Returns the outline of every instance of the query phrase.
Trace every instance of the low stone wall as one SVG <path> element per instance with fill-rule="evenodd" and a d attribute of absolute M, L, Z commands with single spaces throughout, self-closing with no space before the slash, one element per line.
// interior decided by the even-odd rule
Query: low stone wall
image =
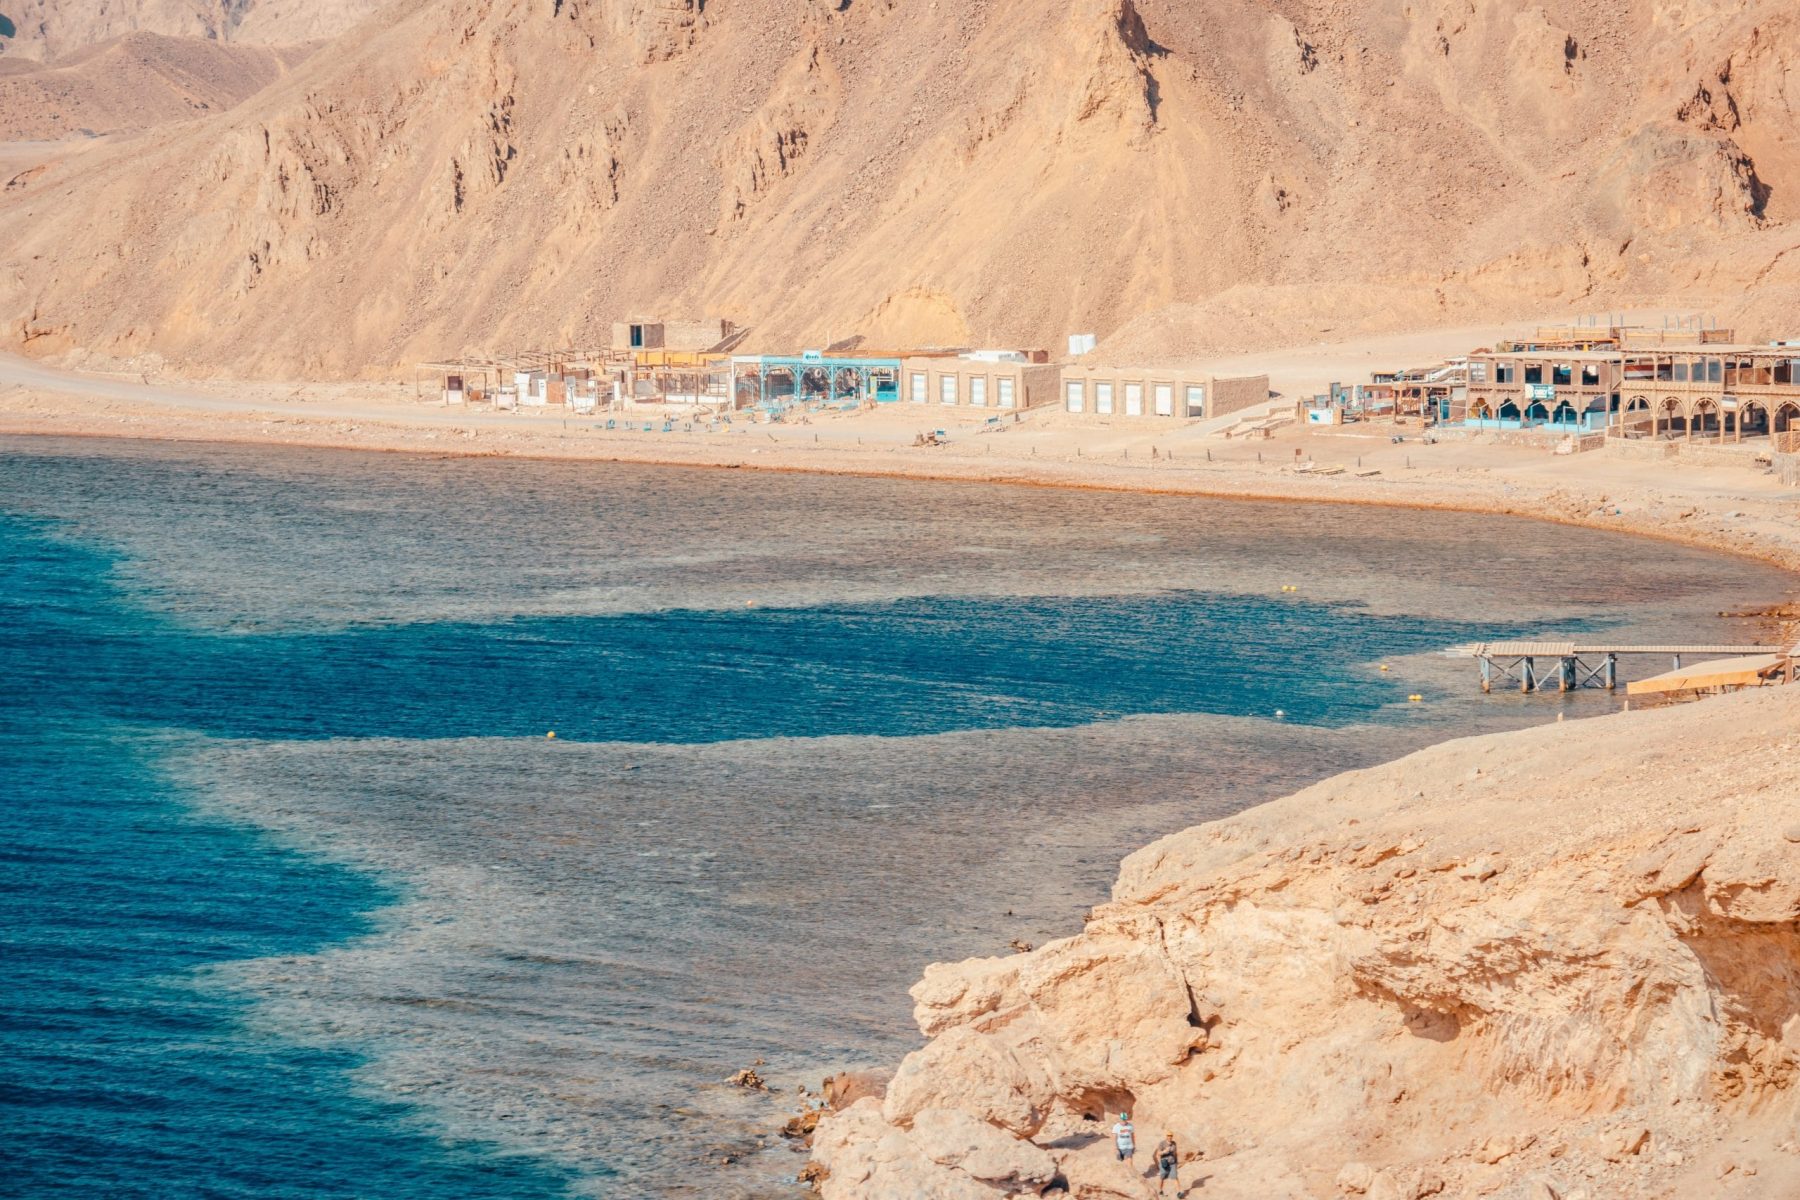
<path fill-rule="evenodd" d="M 1643 439 L 1614 438 L 1607 439 L 1605 450 L 1607 456 L 1638 461 L 1659 461 L 1674 457 L 1680 452 L 1678 444 L 1666 441 Z"/>
<path fill-rule="evenodd" d="M 1631 439 L 1611 437 L 1606 440 L 1606 451 L 1610 456 L 1640 461 L 1658 461 L 1675 458 L 1694 465 L 1755 468 L 1759 457 L 1768 455 L 1768 443 L 1715 443 L 1691 441 L 1684 439 Z"/>
<path fill-rule="evenodd" d="M 1800 488 L 1800 453 L 1778 453 L 1773 456 L 1773 472 L 1784 486 Z"/>
<path fill-rule="evenodd" d="M 1567 444 L 1573 453 L 1600 450 L 1608 442 L 1603 433 L 1574 433 L 1536 429 L 1495 429 L 1461 428 L 1454 426 L 1435 426 L 1430 431 L 1430 436 L 1440 441 L 1453 440 L 1477 442 L 1491 445 L 1532 448 L 1554 454 Z"/>
<path fill-rule="evenodd" d="M 1758 456 L 1766 456 L 1770 452 L 1767 443 L 1740 444 L 1708 444 L 1682 442 L 1679 457 L 1684 461 L 1698 465 L 1755 467 Z"/>

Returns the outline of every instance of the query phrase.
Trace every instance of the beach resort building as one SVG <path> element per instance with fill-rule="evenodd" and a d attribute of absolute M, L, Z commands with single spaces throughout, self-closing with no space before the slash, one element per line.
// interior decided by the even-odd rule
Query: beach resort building
<path fill-rule="evenodd" d="M 1267 401 L 1270 395 L 1268 375 L 1225 378 L 1174 368 L 1126 368 L 1075 363 L 1061 368 L 1059 395 L 1065 412 L 1100 417 L 1157 418 L 1186 420 L 1227 415 Z"/>
<path fill-rule="evenodd" d="M 910 354 L 902 362 L 906 404 L 1005 410 L 1019 410 L 1053 403 L 1057 392 L 1059 369 L 1048 363 L 1048 353 L 1042 350 L 1024 351 L 975 350 L 948 354 Z"/>
<path fill-rule="evenodd" d="M 1058 369 L 1048 363 L 1045 351 L 979 350 L 838 353 L 811 350 L 798 355 L 733 355 L 734 390 L 739 408 L 780 407 L 797 402 L 852 409 L 870 403 L 895 403 L 1000 410 L 1017 410 L 1054 401 Z"/>
<path fill-rule="evenodd" d="M 1470 355 L 1466 396 L 1460 413 L 1448 406 L 1440 409 L 1440 417 L 1480 428 L 1591 431 L 1611 429 L 1655 437 L 1670 434 L 1736 440 L 1800 428 L 1800 345 L 1750 345 L 1718 342 L 1640 347 L 1628 343 L 1620 348 L 1601 350 L 1498 349 Z"/>
<path fill-rule="evenodd" d="M 726 352 L 747 332 L 726 319 L 714 318 L 681 320 L 662 318 L 631 318 L 612 325 L 611 350 L 617 354 L 639 351 Z"/>
<path fill-rule="evenodd" d="M 832 408 L 855 409 L 867 403 L 896 402 L 900 393 L 901 355 L 877 351 L 852 355 L 810 350 L 795 354 L 734 355 L 730 357 L 731 391 L 736 409 L 778 410 L 796 404 L 817 404 Z"/>

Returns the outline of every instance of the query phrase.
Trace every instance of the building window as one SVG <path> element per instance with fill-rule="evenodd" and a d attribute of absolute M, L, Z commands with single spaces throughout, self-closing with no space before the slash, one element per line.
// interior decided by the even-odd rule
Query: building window
<path fill-rule="evenodd" d="M 1015 380 L 1010 377 L 1000 377 L 996 380 L 998 408 L 1009 409 L 1015 407 Z"/>
<path fill-rule="evenodd" d="M 1706 361 L 1706 377 L 1709 382 L 1721 382 L 1723 378 L 1723 361 L 1715 359 Z"/>
<path fill-rule="evenodd" d="M 1495 383 L 1500 384 L 1510 384 L 1516 382 L 1516 364 L 1510 363 L 1495 363 Z"/>
<path fill-rule="evenodd" d="M 1572 372 L 1569 365 L 1556 365 L 1552 369 L 1552 384 L 1559 386 L 1568 386 L 1572 380 Z"/>
<path fill-rule="evenodd" d="M 1584 387 L 1597 387 L 1600 382 L 1600 371 L 1598 365 L 1584 365 L 1582 369 L 1581 382 Z"/>
<path fill-rule="evenodd" d="M 958 403 L 958 381 L 956 375 L 942 375 L 940 379 L 940 404 L 945 405 L 954 405 Z"/>
<path fill-rule="evenodd" d="M 1191 384 L 1186 386 L 1185 393 L 1186 415 L 1191 418 L 1203 416 L 1205 411 L 1205 390 L 1203 385 L 1195 385 Z"/>
<path fill-rule="evenodd" d="M 1140 382 L 1131 382 L 1124 385 L 1125 414 L 1129 416 L 1143 416 L 1143 403 L 1144 385 Z"/>
<path fill-rule="evenodd" d="M 972 406 L 987 406 L 987 376 L 974 376 L 969 379 L 969 401 Z"/>
<path fill-rule="evenodd" d="M 1528 384 L 1543 384 L 1543 369 L 1541 364 L 1526 364 L 1524 368 L 1524 382 Z"/>
<path fill-rule="evenodd" d="M 1111 414 L 1113 410 L 1114 384 L 1109 381 L 1095 383 L 1095 410 L 1097 414 Z"/>
<path fill-rule="evenodd" d="M 1672 380 L 1678 382 L 1685 382 L 1688 380 L 1689 370 L 1688 363 L 1684 360 L 1672 364 Z"/>
<path fill-rule="evenodd" d="M 629 337 L 630 347 L 634 349 L 640 349 L 644 347 L 644 329 L 642 325 L 634 324 L 629 327 Z"/>
<path fill-rule="evenodd" d="M 1085 408 L 1085 385 L 1080 379 L 1066 382 L 1066 409 L 1070 412 L 1082 412 Z"/>
<path fill-rule="evenodd" d="M 926 374 L 922 372 L 911 372 L 909 379 L 909 398 L 912 403 L 924 404 L 927 398 Z"/>
<path fill-rule="evenodd" d="M 1173 385 L 1164 383 L 1154 385 L 1154 411 L 1156 416 L 1173 416 Z"/>

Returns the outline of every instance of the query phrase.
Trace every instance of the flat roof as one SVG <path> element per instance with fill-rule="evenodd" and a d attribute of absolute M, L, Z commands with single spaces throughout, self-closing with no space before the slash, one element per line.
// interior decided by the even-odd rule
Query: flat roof
<path fill-rule="evenodd" d="M 1544 357 L 1575 361 L 1614 361 L 1632 352 L 1623 350 L 1593 351 L 1558 349 L 1533 349 L 1501 350 L 1495 349 L 1475 352 L 1469 356 L 1478 358 L 1523 356 Z"/>

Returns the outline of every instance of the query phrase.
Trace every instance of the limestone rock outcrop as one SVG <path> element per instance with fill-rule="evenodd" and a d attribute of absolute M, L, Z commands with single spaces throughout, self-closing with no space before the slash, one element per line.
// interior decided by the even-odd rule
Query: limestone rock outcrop
<path fill-rule="evenodd" d="M 992 1198 L 1066 1187 L 1073 1198 L 1149 1195 L 1149 1147 L 1168 1129 L 1191 1158 L 1181 1170 L 1208 1197 L 1635 1197 L 1800 1195 L 1796 1084 L 1800 1077 L 1800 689 L 1781 689 L 1450 743 L 1161 840 L 1125 860 L 1112 896 L 1076 935 L 1026 954 L 931 966 L 913 992 L 925 1046 L 902 1061 L 884 1099 L 865 1098 L 822 1121 L 814 1150 L 827 1200 L 921 1196 Z M 1108 1131 L 1119 1110 L 1133 1113 L 1140 1145 L 1134 1166 L 1117 1163 Z"/>

